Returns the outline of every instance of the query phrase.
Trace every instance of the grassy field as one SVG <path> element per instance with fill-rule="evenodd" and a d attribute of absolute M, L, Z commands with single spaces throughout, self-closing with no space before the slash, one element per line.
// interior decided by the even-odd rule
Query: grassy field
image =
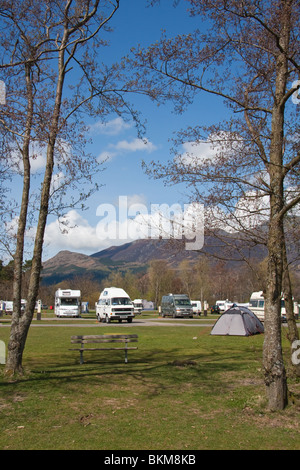
<path fill-rule="evenodd" d="M 91 318 L 89 328 L 71 326 L 34 326 L 30 330 L 24 357 L 25 376 L 17 380 L 9 380 L 2 375 L 4 366 L 0 365 L 0 414 L 1 430 L 0 449 L 33 449 L 160 450 L 243 449 L 299 449 L 300 381 L 289 380 L 289 386 L 294 398 L 285 411 L 273 413 L 267 410 L 261 366 L 263 335 L 251 337 L 222 337 L 210 336 L 210 327 L 190 326 L 142 326 L 126 327 L 139 335 L 138 350 L 129 352 L 129 363 L 124 365 L 124 353 L 116 351 L 85 353 L 85 364 L 79 365 L 79 353 L 70 351 L 70 335 L 89 334 L 122 333 L 125 326 L 98 326 Z M 0 340 L 8 342 L 9 328 L 0 325 Z M 289 347 L 287 342 L 284 347 L 288 359 Z"/>

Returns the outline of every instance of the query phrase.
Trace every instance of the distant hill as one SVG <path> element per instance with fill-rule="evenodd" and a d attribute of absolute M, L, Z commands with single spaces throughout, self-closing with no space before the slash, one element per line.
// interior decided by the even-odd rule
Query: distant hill
<path fill-rule="evenodd" d="M 55 284 L 64 280 L 73 278 L 77 276 L 87 275 L 98 280 L 105 278 L 114 270 L 118 270 L 122 272 L 129 270 L 133 272 L 146 272 L 151 260 L 158 259 L 163 259 L 168 261 L 170 267 L 176 269 L 183 260 L 188 260 L 195 263 L 202 256 L 203 252 L 196 252 L 185 249 L 184 241 L 180 240 L 173 240 L 141 239 L 119 246 L 113 246 L 91 255 L 86 255 L 68 251 L 62 251 L 52 258 L 43 263 L 42 280 L 42 284 Z M 225 244 L 214 238 L 206 237 L 205 246 L 205 251 L 221 259 L 225 257 Z M 246 248 L 247 254 L 261 261 L 265 255 L 264 249 L 260 246 L 256 246 L 253 252 Z M 233 251 L 231 260 L 226 263 L 230 266 L 235 263 L 234 258 L 238 256 Z"/>
<path fill-rule="evenodd" d="M 148 266 L 151 260 L 156 259 L 165 259 L 169 261 L 170 265 L 176 265 L 185 258 L 190 257 L 190 253 L 184 251 L 182 248 L 171 243 L 167 240 L 139 240 L 119 246 L 113 246 L 89 256 L 82 254 L 65 250 L 60 252 L 56 255 L 43 263 L 42 280 L 43 284 L 55 284 L 67 279 L 73 278 L 77 276 L 88 275 L 99 280 L 105 278 L 114 270 L 124 271 L 129 269 L 134 272 L 146 272 Z"/>
<path fill-rule="evenodd" d="M 59 252 L 59 253 L 47 261 L 43 262 L 42 279 L 41 278 L 43 284 L 55 284 L 67 279 L 73 278 L 77 276 L 88 275 L 102 279 L 107 276 L 110 272 L 108 268 L 96 259 L 94 259 L 90 256 L 65 250 Z"/>
<path fill-rule="evenodd" d="M 96 259 L 106 264 L 114 263 L 116 265 L 128 264 L 133 265 L 140 265 L 149 262 L 154 259 L 164 259 L 168 260 L 170 264 L 176 264 L 184 259 L 195 257 L 195 253 L 185 250 L 182 241 L 173 240 L 141 239 L 119 246 L 114 246 L 91 255 L 91 258 Z"/>

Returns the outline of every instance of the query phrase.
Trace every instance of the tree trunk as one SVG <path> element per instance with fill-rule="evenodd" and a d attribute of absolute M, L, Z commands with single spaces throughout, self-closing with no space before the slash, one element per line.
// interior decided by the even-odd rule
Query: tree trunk
<path fill-rule="evenodd" d="M 282 268 L 282 253 L 283 233 L 282 222 L 273 221 L 270 225 L 268 245 L 269 252 L 268 275 L 268 281 L 266 293 L 265 318 L 264 327 L 265 325 L 265 334 L 263 356 L 265 382 L 268 399 L 268 405 L 271 410 L 283 410 L 287 404 L 287 388 L 286 373 L 283 359 L 281 341 L 281 290 Z"/>
<path fill-rule="evenodd" d="M 293 344 L 293 342 L 299 340 L 299 334 L 294 313 L 294 308 L 293 301 L 291 284 L 288 265 L 286 249 L 286 245 L 284 243 L 283 252 L 283 290 L 285 305 L 286 316 L 288 328 L 288 332 L 287 336 L 290 343 Z M 291 360 L 290 367 L 292 372 L 295 376 L 300 377 L 300 364 L 293 364 Z"/>
<path fill-rule="evenodd" d="M 23 372 L 22 362 L 25 345 L 29 328 L 34 314 L 34 310 L 39 287 L 44 235 L 48 213 L 51 181 L 53 172 L 54 160 L 54 151 L 58 130 L 60 112 L 64 79 L 65 78 L 64 47 L 62 47 L 59 56 L 59 65 L 56 95 L 50 129 L 49 142 L 47 148 L 47 159 L 41 195 L 38 223 L 35 239 L 33 256 L 25 312 L 21 314 L 20 307 L 14 314 L 12 320 L 10 339 L 8 347 L 8 357 L 6 367 L 6 374 L 11 375 Z M 20 236 L 18 254 L 19 262 L 23 259 L 23 246 L 20 240 L 24 240 L 24 232 Z M 21 283 L 16 286 L 16 295 L 21 296 Z M 26 220 L 26 213 L 22 219 L 25 232 Z M 24 211 L 27 211 L 28 203 L 24 198 Z"/>
<path fill-rule="evenodd" d="M 280 50 L 276 58 L 276 77 L 274 103 L 272 114 L 270 149 L 270 156 L 268 168 L 270 180 L 270 219 L 268 237 L 268 273 L 266 295 L 265 318 L 265 335 L 263 359 L 264 364 L 265 380 L 269 402 L 269 408 L 273 410 L 283 410 L 287 404 L 287 386 L 286 373 L 283 359 L 281 341 L 281 295 L 283 271 L 283 254 L 284 240 L 283 217 L 284 197 L 283 182 L 284 122 L 285 100 L 288 72 L 287 54 L 289 46 L 291 19 L 291 6 L 289 2 L 282 2 L 282 16 L 281 27 L 278 38 Z"/>
<path fill-rule="evenodd" d="M 25 70 L 27 101 L 27 112 L 25 133 L 22 151 L 23 171 L 23 188 L 21 205 L 18 226 L 16 248 L 14 259 L 13 299 L 13 310 L 7 360 L 5 371 L 6 375 L 12 375 L 16 373 L 22 373 L 22 353 L 25 343 L 27 335 L 27 329 L 22 326 L 24 322 L 23 313 L 21 309 L 22 275 L 24 244 L 24 237 L 26 228 L 28 207 L 30 186 L 30 161 L 29 157 L 30 151 L 29 149 L 33 116 L 33 99 L 31 73 L 31 68 L 29 64 L 25 64 Z"/>

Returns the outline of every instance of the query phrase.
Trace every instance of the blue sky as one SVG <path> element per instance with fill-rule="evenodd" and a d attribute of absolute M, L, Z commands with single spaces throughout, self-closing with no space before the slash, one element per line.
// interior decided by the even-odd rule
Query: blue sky
<path fill-rule="evenodd" d="M 158 106 L 145 97 L 133 97 L 134 103 L 147 121 L 145 137 L 147 144 L 139 140 L 134 126 L 113 115 L 109 117 L 105 127 L 95 120 L 91 125 L 91 136 L 94 142 L 88 149 L 100 159 L 107 156 L 106 170 L 99 175 L 98 183 L 104 185 L 90 199 L 88 203 L 89 209 L 83 212 L 74 209 L 68 213 L 69 223 L 75 227 L 66 234 L 62 234 L 55 219 L 49 215 L 46 232 L 43 259 L 48 259 L 63 249 L 87 254 L 91 254 L 113 245 L 118 245 L 132 240 L 135 236 L 131 234 L 127 239 L 118 237 L 117 231 L 104 233 L 99 230 L 99 222 L 112 222 L 113 209 L 109 219 L 101 216 L 105 204 L 114 207 L 118 218 L 118 205 L 121 197 L 127 197 L 128 207 L 134 210 L 144 206 L 150 214 L 153 204 L 166 204 L 170 207 L 175 203 L 183 206 L 188 202 L 187 190 L 182 186 L 165 187 L 163 181 L 150 179 L 144 172 L 141 166 L 142 160 L 149 162 L 153 160 L 163 162 L 170 158 L 170 141 L 174 132 L 189 125 L 210 124 L 220 118 L 219 114 L 223 104 L 216 99 L 202 94 L 182 115 L 174 115 L 171 106 Z M 110 47 L 105 51 L 114 62 L 129 52 L 130 48 L 138 45 L 147 46 L 159 39 L 163 28 L 171 36 L 182 33 L 188 33 L 198 26 L 199 19 L 191 18 L 185 12 L 187 4 L 182 0 L 177 8 L 172 8 L 173 1 L 162 0 L 160 5 L 148 8 L 146 0 L 121 0 L 121 7 L 110 24 L 115 30 L 109 34 Z"/>

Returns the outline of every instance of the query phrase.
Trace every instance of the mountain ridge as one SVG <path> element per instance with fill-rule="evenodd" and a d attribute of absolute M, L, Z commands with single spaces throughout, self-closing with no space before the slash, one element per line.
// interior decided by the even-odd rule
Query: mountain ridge
<path fill-rule="evenodd" d="M 187 260 L 194 264 L 205 253 L 201 251 L 197 252 L 185 249 L 184 240 L 154 239 L 139 239 L 122 245 L 110 247 L 90 255 L 83 254 L 66 250 L 62 250 L 53 257 L 43 263 L 43 268 L 41 279 L 43 284 L 55 284 L 65 280 L 73 278 L 77 276 L 89 276 L 96 279 L 101 280 L 106 277 L 115 270 L 123 272 L 130 270 L 133 272 L 146 272 L 150 262 L 155 259 L 161 259 L 166 260 L 171 268 L 176 269 L 183 260 Z M 222 259 L 221 255 L 225 248 L 219 241 L 210 237 L 206 237 L 205 251 L 214 256 L 218 256 Z M 252 257 L 262 260 L 265 255 L 263 247 L 259 246 L 253 250 Z M 225 262 L 229 265 L 241 261 L 233 260 Z"/>

